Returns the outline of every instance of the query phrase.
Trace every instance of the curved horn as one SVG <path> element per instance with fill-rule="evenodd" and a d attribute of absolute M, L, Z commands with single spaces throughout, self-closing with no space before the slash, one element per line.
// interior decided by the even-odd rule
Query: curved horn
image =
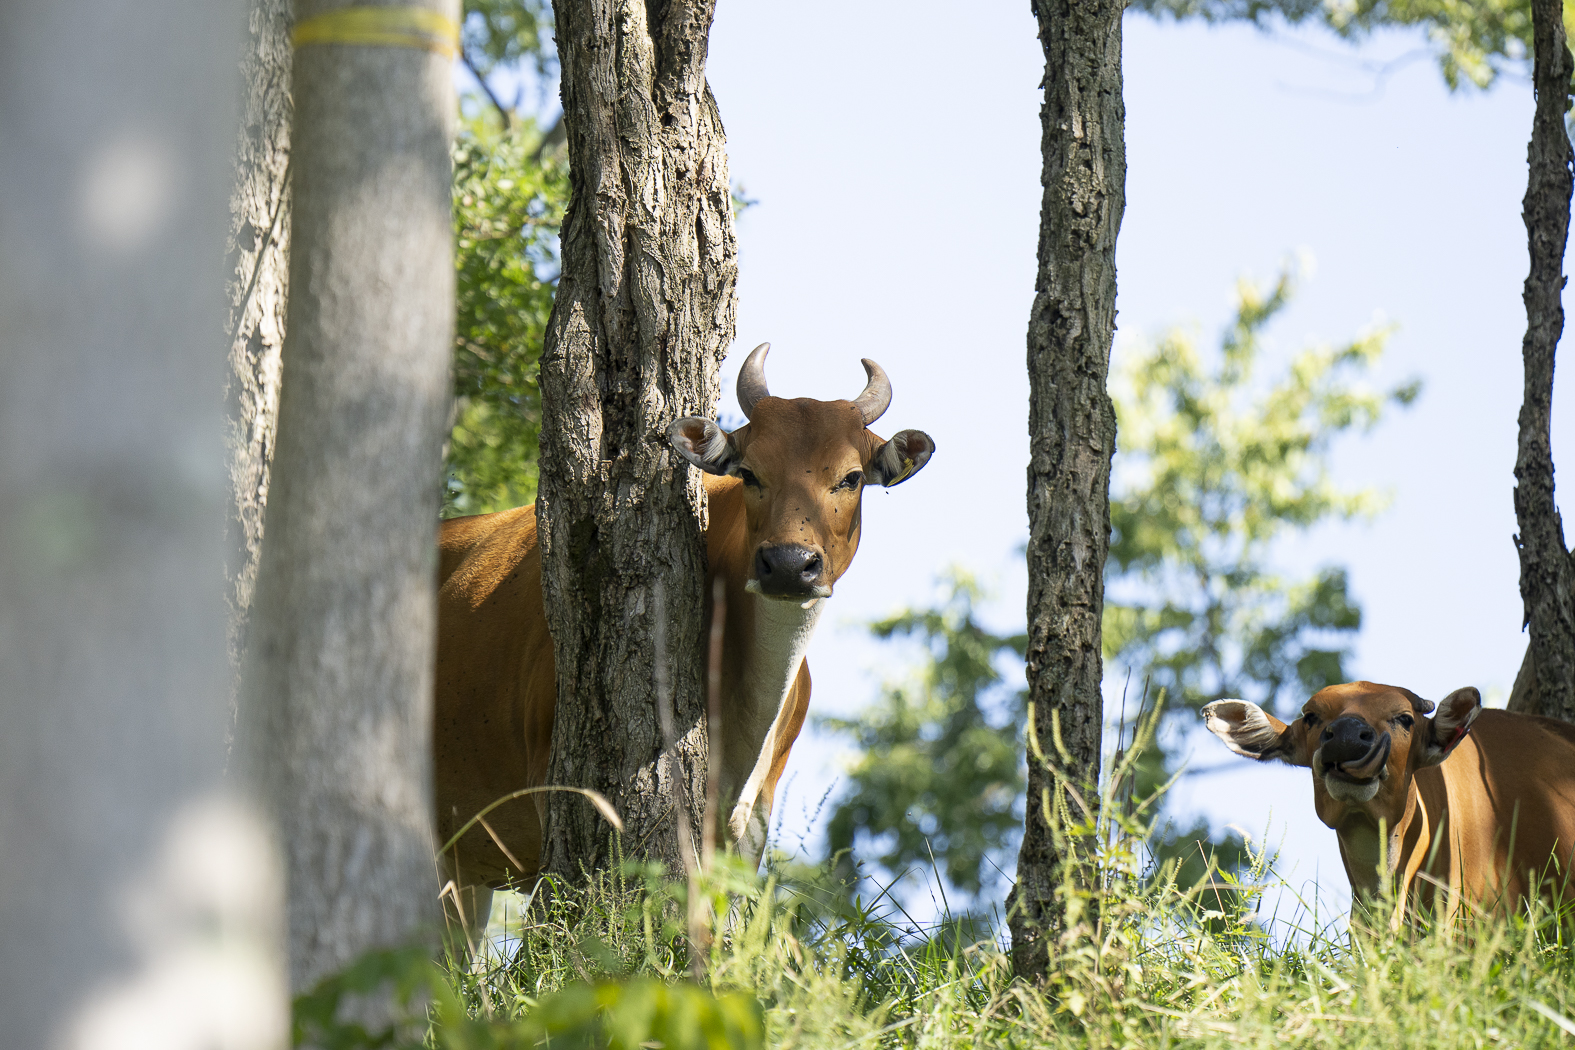
<path fill-rule="evenodd" d="M 746 418 L 750 418 L 756 402 L 764 397 L 770 396 L 764 372 L 764 360 L 770 348 L 769 342 L 758 345 L 746 358 L 737 377 L 735 387 L 741 409 Z"/>
<path fill-rule="evenodd" d="M 868 426 L 877 420 L 888 408 L 892 397 L 892 391 L 889 379 L 883 369 L 873 360 L 866 358 L 861 361 L 869 379 L 864 391 L 852 402 L 860 409 L 864 424 Z"/>

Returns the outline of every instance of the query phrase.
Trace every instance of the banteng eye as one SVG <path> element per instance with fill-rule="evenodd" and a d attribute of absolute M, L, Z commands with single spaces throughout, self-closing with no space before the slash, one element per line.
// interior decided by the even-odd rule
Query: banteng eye
<path fill-rule="evenodd" d="M 754 473 L 746 468 L 740 468 L 738 475 L 744 485 L 759 488 L 760 484 L 759 480 Z"/>
<path fill-rule="evenodd" d="M 1412 716 L 1408 714 L 1402 714 L 1393 720 L 1408 731 L 1414 726 L 1414 720 Z"/>
<path fill-rule="evenodd" d="M 833 491 L 845 489 L 852 490 L 857 489 L 863 480 L 863 472 L 856 470 L 851 472 L 834 487 Z"/>
<path fill-rule="evenodd" d="M 1318 716 L 1312 712 L 1305 712 L 1303 717 L 1304 723 L 1310 727 L 1316 725 L 1319 721 Z"/>

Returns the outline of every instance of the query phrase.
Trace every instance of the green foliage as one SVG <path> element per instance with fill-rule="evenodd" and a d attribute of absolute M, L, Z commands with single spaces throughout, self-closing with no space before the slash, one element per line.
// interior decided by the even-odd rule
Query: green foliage
<path fill-rule="evenodd" d="M 409 1050 L 434 1044 L 442 1050 L 497 1050 L 543 1046 L 575 1050 L 638 1050 L 658 1043 L 672 1050 L 759 1050 L 764 1041 L 763 1017 L 759 1001 L 747 992 L 735 991 L 717 995 L 690 984 L 675 984 L 644 976 L 626 981 L 571 981 L 534 1000 L 528 1008 L 511 1017 L 473 1016 L 462 990 L 467 982 L 452 983 L 424 947 L 372 951 L 294 1000 L 291 1044 L 325 1050 Z"/>
<path fill-rule="evenodd" d="M 369 952 L 338 973 L 328 976 L 310 991 L 296 997 L 292 1011 L 292 1046 L 311 1046 L 320 1050 L 370 1050 L 374 1048 L 420 1046 L 425 1027 L 424 995 L 441 980 L 429 951 L 421 947 L 407 947 Z M 392 1004 L 393 1009 L 356 1010 L 358 1003 L 380 1002 Z"/>
<path fill-rule="evenodd" d="M 708 946 L 701 947 L 706 980 L 681 995 L 713 997 L 747 1039 L 751 1003 L 766 1045 L 812 1047 L 867 1045 L 931 1017 L 940 1024 L 957 1011 L 976 1012 L 989 1006 L 978 964 L 999 965 L 998 953 L 948 937 L 904 942 L 901 932 L 874 908 L 851 900 L 817 871 L 778 856 L 764 879 L 731 856 L 697 878 L 697 891 L 713 905 Z M 558 1017 L 584 1017 L 587 987 L 685 987 L 690 968 L 685 919 L 688 886 L 654 866 L 628 865 L 621 871 L 600 872 L 583 889 L 556 884 L 549 903 L 537 905 L 505 932 L 515 938 L 512 949 L 449 970 L 449 986 L 467 1010 L 469 1031 L 520 1033 L 532 1024 L 542 1033 L 542 1011 L 552 1003 Z M 439 1047 L 458 1025 L 445 1007 L 434 1034 Z M 478 1036 L 464 1047 L 549 1045 L 532 1041 L 486 1041 Z M 563 988 L 577 988 L 568 1004 L 555 1000 Z"/>
<path fill-rule="evenodd" d="M 1264 28 L 1276 16 L 1291 24 L 1317 23 L 1350 42 L 1359 42 L 1382 28 L 1421 28 L 1431 45 L 1446 83 L 1453 91 L 1465 83 L 1488 89 L 1504 71 L 1525 72 L 1531 54 L 1532 26 L 1529 0 L 1134 0 L 1133 7 L 1158 17 L 1167 16 L 1179 20 L 1196 18 L 1210 22 L 1247 21 Z M 1575 22 L 1575 3 L 1565 0 L 1564 17 L 1567 28 Z"/>
<path fill-rule="evenodd" d="M 1388 403 L 1409 404 L 1420 391 L 1416 381 L 1379 393 L 1364 383 L 1381 356 L 1389 330 L 1372 330 L 1341 346 L 1304 348 L 1273 377 L 1262 377 L 1264 330 L 1291 299 L 1294 281 L 1288 269 L 1268 288 L 1239 283 L 1237 314 L 1224 334 L 1217 360 L 1206 365 L 1190 333 L 1175 331 L 1128 359 L 1112 378 L 1120 449 L 1111 505 L 1112 541 L 1106 572 L 1103 642 L 1107 667 L 1124 667 L 1157 693 L 1173 722 L 1190 729 L 1197 708 L 1221 697 L 1248 698 L 1270 710 L 1299 702 L 1324 686 L 1348 680 L 1349 645 L 1362 622 L 1343 567 L 1327 565 L 1305 580 L 1285 580 L 1268 568 L 1274 542 L 1327 521 L 1375 514 L 1384 501 L 1373 491 L 1343 491 L 1330 478 L 1328 456 L 1336 438 L 1377 426 Z M 1183 878 L 1197 877 L 1211 849 L 1226 870 L 1245 861 L 1246 845 L 1237 835 L 1216 839 L 1201 818 L 1186 828 L 1165 824 L 1151 846 L 1158 857 L 1178 859 Z M 1174 774 L 1175 756 L 1154 747 L 1134 766 L 1129 791 L 1146 799 Z"/>
<path fill-rule="evenodd" d="M 1360 627 L 1361 611 L 1348 591 L 1345 569 L 1327 566 L 1308 580 L 1286 581 L 1267 568 L 1273 542 L 1328 520 L 1373 514 L 1384 502 L 1373 491 L 1342 491 L 1330 478 L 1328 456 L 1334 440 L 1354 430 L 1368 431 L 1379 422 L 1386 403 L 1409 404 L 1420 389 L 1415 381 L 1385 392 L 1373 392 L 1363 383 L 1382 353 L 1388 330 L 1373 330 L 1342 346 L 1305 348 L 1269 381 L 1259 381 L 1263 330 L 1290 300 L 1293 276 L 1287 271 L 1267 290 L 1243 281 L 1238 290 L 1238 308 L 1215 363 L 1206 365 L 1189 333 L 1173 332 L 1128 360 L 1113 379 L 1121 450 L 1111 506 L 1112 536 L 1104 617 L 1105 659 L 1148 679 L 1176 705 L 1191 709 L 1224 696 L 1250 698 L 1270 709 L 1290 690 L 1300 697 L 1347 678 L 1348 641 Z"/>
<path fill-rule="evenodd" d="M 910 638 L 920 642 L 926 659 L 912 676 L 885 684 L 878 700 L 854 719 L 820 718 L 818 724 L 850 735 L 863 752 L 846 771 L 851 789 L 839 800 L 828 825 L 831 852 L 849 856 L 861 834 L 860 855 L 897 874 L 914 864 L 940 863 L 950 884 L 976 895 L 989 880 L 988 857 L 999 855 L 1021 826 L 1017 803 L 1024 787 L 1018 729 L 1022 715 L 1023 694 L 1002 689 L 998 663 L 1004 655 L 1021 657 L 1026 637 L 993 635 L 978 624 L 973 607 L 981 592 L 973 579 L 956 568 L 941 581 L 948 592 L 940 607 L 907 611 L 870 627 L 879 639 Z M 866 842 L 878 851 L 872 857 L 862 849 Z"/>
<path fill-rule="evenodd" d="M 540 415 L 539 358 L 558 274 L 557 239 L 569 192 L 567 165 L 555 143 L 561 140 L 559 125 L 543 133 L 535 121 L 504 108 L 487 81 L 495 74 L 531 61 L 540 77 L 551 77 L 557 64 L 551 43 L 552 11 L 546 0 L 467 0 L 464 6 L 463 57 L 496 107 L 462 103 L 461 131 L 455 148 L 453 189 L 457 280 L 456 303 L 455 417 L 445 460 L 444 516 L 485 513 L 530 503 L 535 496 Z"/>
<path fill-rule="evenodd" d="M 501 1050 L 505 1048 L 551 1047 L 563 1050 L 637 1050 L 658 1045 L 671 1050 L 757 1050 L 764 1045 L 761 1004 L 749 993 L 733 992 L 717 996 L 690 984 L 670 983 L 651 978 L 637 978 L 628 982 L 572 983 L 541 997 L 520 1020 L 468 1016 L 457 997 L 447 998 L 437 1023 L 438 1045 L 445 1050 Z"/>
<path fill-rule="evenodd" d="M 540 418 L 539 360 L 558 273 L 557 238 L 569 192 L 566 166 L 554 153 L 541 151 L 542 137 L 532 122 L 516 119 L 511 130 L 501 131 L 484 119 L 466 120 L 455 148 L 454 193 L 457 284 L 455 381 L 456 417 L 446 457 L 444 516 L 492 512 L 534 501 Z"/>

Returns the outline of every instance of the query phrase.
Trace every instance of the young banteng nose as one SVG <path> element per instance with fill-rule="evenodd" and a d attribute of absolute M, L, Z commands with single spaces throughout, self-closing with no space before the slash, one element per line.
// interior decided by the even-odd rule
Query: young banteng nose
<path fill-rule="evenodd" d="M 1348 777 L 1358 780 L 1368 780 L 1383 773 L 1389 752 L 1390 738 L 1387 733 L 1380 734 L 1359 718 L 1347 716 L 1336 720 L 1327 727 L 1321 735 L 1320 755 L 1324 772 L 1336 770 Z"/>
<path fill-rule="evenodd" d="M 1376 740 L 1376 733 L 1367 723 L 1355 717 L 1347 716 L 1335 720 L 1324 729 L 1319 740 L 1325 765 L 1337 765 L 1364 758 L 1371 752 Z"/>

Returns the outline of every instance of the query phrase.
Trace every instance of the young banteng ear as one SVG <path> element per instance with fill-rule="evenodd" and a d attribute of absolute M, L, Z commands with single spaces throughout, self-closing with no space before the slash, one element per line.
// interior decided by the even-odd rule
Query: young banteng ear
<path fill-rule="evenodd" d="M 925 433 L 917 430 L 903 430 L 881 445 L 866 468 L 866 483 L 889 487 L 897 485 L 921 470 L 931 457 L 935 449 L 934 441 Z"/>
<path fill-rule="evenodd" d="M 714 421 L 700 417 L 684 417 L 673 422 L 667 429 L 667 437 L 675 449 L 686 459 L 702 470 L 712 474 L 723 475 L 731 473 L 738 465 L 740 458 L 728 434 L 720 429 Z"/>
<path fill-rule="evenodd" d="M 1424 729 L 1416 735 L 1421 746 L 1418 762 L 1419 767 L 1436 765 L 1444 761 L 1466 736 L 1481 710 L 1481 699 L 1478 690 L 1472 686 L 1453 691 L 1439 703 L 1437 712 L 1432 719 L 1422 721 Z"/>
<path fill-rule="evenodd" d="M 1256 704 L 1244 700 L 1227 699 L 1210 703 L 1202 709 L 1207 728 L 1238 755 L 1260 761 L 1277 760 L 1296 766 L 1307 766 L 1311 763 L 1297 731 L 1264 711 Z"/>

